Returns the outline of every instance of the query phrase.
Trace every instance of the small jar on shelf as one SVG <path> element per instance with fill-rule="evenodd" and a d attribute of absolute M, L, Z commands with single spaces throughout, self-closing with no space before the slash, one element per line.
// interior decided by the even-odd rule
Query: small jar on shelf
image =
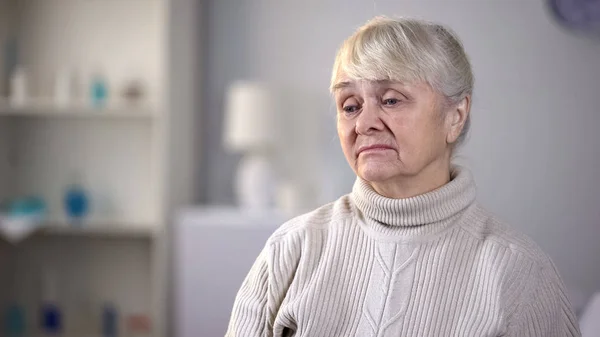
<path fill-rule="evenodd" d="M 105 76 L 100 72 L 95 72 L 92 76 L 90 80 L 90 86 L 89 90 L 90 99 L 90 103 L 93 108 L 101 109 L 106 107 L 108 102 L 109 94 L 108 84 Z"/>
<path fill-rule="evenodd" d="M 85 219 L 88 215 L 90 211 L 90 199 L 87 191 L 81 182 L 80 174 L 74 174 L 72 182 L 67 185 L 64 196 L 64 209 L 68 220 L 71 225 L 82 225 Z"/>

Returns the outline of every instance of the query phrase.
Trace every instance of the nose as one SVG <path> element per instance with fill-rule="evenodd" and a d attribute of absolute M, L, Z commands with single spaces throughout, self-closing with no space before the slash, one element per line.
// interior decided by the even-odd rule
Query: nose
<path fill-rule="evenodd" d="M 371 102 L 365 102 L 360 113 L 357 117 L 355 127 L 357 134 L 363 135 L 367 135 L 372 133 L 376 131 L 381 131 L 386 127 L 382 119 L 380 114 L 381 112 L 378 105 Z"/>

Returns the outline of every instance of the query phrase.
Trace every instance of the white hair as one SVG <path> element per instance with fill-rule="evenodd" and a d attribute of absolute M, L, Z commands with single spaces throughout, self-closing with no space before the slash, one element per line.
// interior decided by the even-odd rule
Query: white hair
<path fill-rule="evenodd" d="M 376 17 L 358 29 L 354 34 L 344 41 L 337 54 L 332 73 L 330 91 L 341 81 L 342 76 L 354 80 L 389 80 L 409 83 L 424 82 L 444 96 L 448 104 L 456 104 L 466 97 L 473 94 L 474 78 L 471 65 L 460 40 L 452 30 L 440 24 L 409 18 L 398 18 Z M 470 127 L 470 113 L 461 134 L 456 144 L 462 143 Z"/>

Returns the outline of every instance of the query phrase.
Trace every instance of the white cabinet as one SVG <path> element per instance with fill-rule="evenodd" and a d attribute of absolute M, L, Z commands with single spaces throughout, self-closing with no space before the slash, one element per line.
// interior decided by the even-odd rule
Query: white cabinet
<path fill-rule="evenodd" d="M 271 234 L 287 220 L 286 216 L 276 212 L 256 213 L 245 213 L 233 208 L 200 208 L 186 210 L 179 215 L 174 234 L 175 274 L 175 337 L 221 336 L 225 334 L 235 296 L 244 278 Z"/>

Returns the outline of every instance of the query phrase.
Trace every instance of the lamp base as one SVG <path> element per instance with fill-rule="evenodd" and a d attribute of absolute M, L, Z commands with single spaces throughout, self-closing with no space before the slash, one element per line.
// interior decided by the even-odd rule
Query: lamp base
<path fill-rule="evenodd" d="M 274 209 L 275 181 L 274 171 L 268 156 L 260 153 L 248 153 L 242 157 L 238 167 L 236 181 L 236 193 L 239 207 L 245 210 L 257 211 Z"/>

